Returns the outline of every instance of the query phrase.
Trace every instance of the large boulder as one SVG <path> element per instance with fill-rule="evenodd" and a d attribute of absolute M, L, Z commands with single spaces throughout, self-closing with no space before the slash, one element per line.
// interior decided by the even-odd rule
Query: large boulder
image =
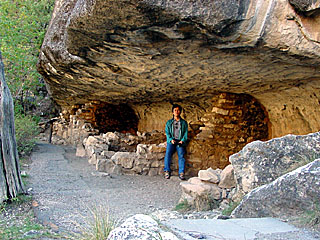
<path fill-rule="evenodd" d="M 137 214 L 129 218 L 122 224 L 118 227 L 111 231 L 107 239 L 108 240 L 118 239 L 125 240 L 150 240 L 154 239 L 175 240 L 179 240 L 173 233 L 163 231 L 155 220 L 149 216 L 141 214 Z"/>
<path fill-rule="evenodd" d="M 320 1 L 318 0 L 289 0 L 290 4 L 292 4 L 298 11 L 303 12 L 309 12 L 317 10 L 319 11 L 320 9 Z"/>
<path fill-rule="evenodd" d="M 320 185 L 320 158 L 310 163 L 282 176 L 270 183 L 255 189 L 246 195 L 238 207 L 233 211 L 232 215 L 236 217 L 278 217 L 282 218 L 294 216 L 303 216 L 308 212 L 319 213 Z"/>
<path fill-rule="evenodd" d="M 314 160 L 318 157 L 320 157 L 320 132 L 310 134 L 301 136 L 292 135 L 288 135 L 280 138 L 276 138 L 265 142 L 257 141 L 251 143 L 247 145 L 239 152 L 229 157 L 229 159 L 234 169 L 234 172 L 237 183 L 237 193 L 235 198 L 239 198 L 248 193 L 257 187 L 267 184 L 279 177 L 309 162 Z"/>

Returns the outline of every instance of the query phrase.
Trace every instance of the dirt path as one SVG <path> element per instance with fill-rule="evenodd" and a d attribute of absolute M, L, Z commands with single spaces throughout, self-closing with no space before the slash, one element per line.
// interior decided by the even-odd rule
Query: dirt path
<path fill-rule="evenodd" d="M 150 213 L 159 209 L 172 209 L 176 205 L 181 194 L 179 183 L 179 179 L 174 177 L 167 181 L 161 176 L 154 177 L 142 176 L 120 176 L 104 177 L 94 176 L 95 171 L 94 166 L 89 165 L 86 158 L 80 158 L 75 156 L 75 149 L 72 147 L 58 146 L 45 143 L 38 143 L 38 149 L 32 153 L 32 163 L 28 172 L 30 176 L 28 186 L 32 188 L 32 193 L 34 197 L 36 208 L 36 214 L 40 221 L 62 231 L 77 231 L 78 227 L 86 222 L 84 218 L 91 215 L 89 210 L 96 206 L 101 206 L 106 209 L 108 208 L 112 216 L 118 219 L 122 219 L 137 213 Z"/>

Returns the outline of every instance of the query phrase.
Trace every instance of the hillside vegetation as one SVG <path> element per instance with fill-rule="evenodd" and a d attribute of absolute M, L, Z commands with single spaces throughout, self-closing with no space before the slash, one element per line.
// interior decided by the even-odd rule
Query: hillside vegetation
<path fill-rule="evenodd" d="M 54 0 L 1 0 L 0 7 L 0 44 L 3 60 L 5 67 L 5 76 L 15 104 L 16 134 L 19 153 L 23 155 L 31 151 L 33 144 L 33 138 L 38 133 L 37 126 L 40 116 L 32 115 L 32 111 L 38 107 L 41 99 L 45 97 L 46 91 L 42 78 L 36 69 L 36 64 L 38 60 L 39 50 L 43 40 L 47 26 L 51 16 L 52 9 L 54 4 Z"/>

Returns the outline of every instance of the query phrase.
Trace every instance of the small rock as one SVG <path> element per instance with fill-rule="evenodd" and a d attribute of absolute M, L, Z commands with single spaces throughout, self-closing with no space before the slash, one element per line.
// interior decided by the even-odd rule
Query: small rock
<path fill-rule="evenodd" d="M 230 216 L 220 215 L 218 217 L 217 215 L 217 219 L 223 220 L 227 220 L 231 218 Z"/>
<path fill-rule="evenodd" d="M 33 230 L 31 230 L 23 234 L 25 237 L 29 237 L 35 235 L 39 235 L 40 234 L 39 231 Z"/>
<path fill-rule="evenodd" d="M 234 175 L 234 170 L 232 165 L 228 165 L 221 173 L 221 177 L 219 185 L 220 188 L 230 189 L 236 187 L 236 183 Z"/>
<path fill-rule="evenodd" d="M 98 137 L 93 136 L 89 136 L 87 139 L 85 146 L 86 145 L 94 145 L 98 143 L 99 141 L 100 140 L 96 138 Z"/>
<path fill-rule="evenodd" d="M 110 177 L 110 174 L 109 173 L 101 172 L 92 172 L 92 174 L 91 172 L 92 176 L 99 177 Z"/>
<path fill-rule="evenodd" d="M 34 200 L 33 202 L 32 200 L 32 206 L 34 207 L 38 207 L 39 205 L 39 203 L 38 202 Z"/>
<path fill-rule="evenodd" d="M 199 185 L 203 183 L 202 182 L 200 178 L 198 177 L 193 177 L 189 179 L 188 182 L 190 183 Z"/>
<path fill-rule="evenodd" d="M 213 183 L 219 183 L 220 179 L 220 177 L 219 172 L 214 170 L 211 168 L 210 168 L 206 170 L 201 170 L 198 172 L 198 176 L 201 180 L 206 181 Z"/>
<path fill-rule="evenodd" d="M 207 239 L 207 238 L 204 234 L 200 233 L 195 233 L 197 232 L 194 233 L 188 232 L 188 236 L 189 234 L 192 238 L 197 239 Z"/>
<path fill-rule="evenodd" d="M 86 156 L 86 152 L 85 149 L 81 143 L 77 145 L 76 156 L 81 157 L 85 157 Z"/>

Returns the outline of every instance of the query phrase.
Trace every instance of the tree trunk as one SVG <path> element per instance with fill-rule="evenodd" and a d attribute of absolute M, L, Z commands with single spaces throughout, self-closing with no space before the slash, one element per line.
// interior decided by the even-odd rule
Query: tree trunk
<path fill-rule="evenodd" d="M 4 72 L 4 68 L 2 60 L 1 51 L 0 53 L 0 202 L 16 197 L 20 193 L 24 193 L 24 187 L 21 178 L 19 166 L 19 159 L 17 149 L 15 134 L 13 104 L 12 95 L 11 97 L 10 91 L 5 81 Z"/>

